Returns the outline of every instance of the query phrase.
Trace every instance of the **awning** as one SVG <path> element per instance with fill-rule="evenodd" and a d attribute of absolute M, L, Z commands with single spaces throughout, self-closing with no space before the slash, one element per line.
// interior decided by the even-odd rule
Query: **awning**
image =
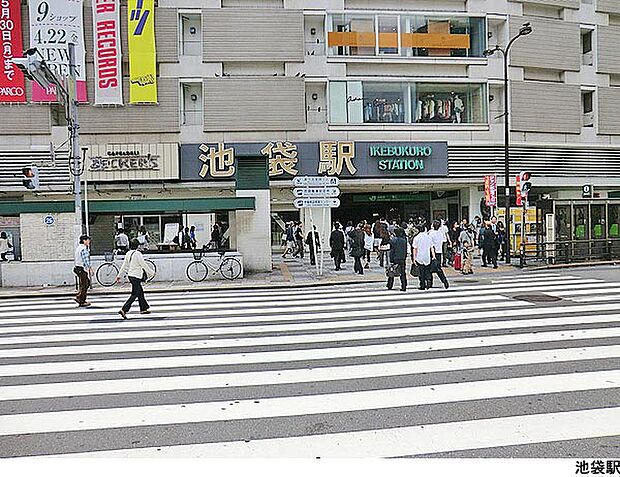
<path fill-rule="evenodd" d="M 89 213 L 206 213 L 220 211 L 247 210 L 255 210 L 255 199 L 251 197 L 227 197 L 223 198 L 170 199 L 111 200 L 93 200 L 88 203 Z M 74 201 L 0 201 L 0 215 L 14 215 L 22 213 L 58 213 L 74 211 Z"/>

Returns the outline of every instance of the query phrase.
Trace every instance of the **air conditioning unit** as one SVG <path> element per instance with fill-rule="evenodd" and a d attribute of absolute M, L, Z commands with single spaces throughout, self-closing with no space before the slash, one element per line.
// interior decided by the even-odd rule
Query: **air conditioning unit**
<path fill-rule="evenodd" d="M 593 127 L 594 125 L 594 112 L 591 112 L 583 114 L 582 119 L 582 126 L 585 127 Z"/>

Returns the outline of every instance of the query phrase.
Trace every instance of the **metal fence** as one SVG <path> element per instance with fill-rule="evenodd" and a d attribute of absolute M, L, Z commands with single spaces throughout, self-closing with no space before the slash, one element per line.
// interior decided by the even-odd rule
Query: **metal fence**
<path fill-rule="evenodd" d="M 607 239 L 571 240 L 563 240 L 551 242 L 537 242 L 533 248 L 531 244 L 527 244 L 527 247 L 522 246 L 519 255 L 520 265 L 523 266 L 534 264 L 531 262 L 550 264 L 564 264 L 620 260 L 620 238 L 609 238 Z"/>

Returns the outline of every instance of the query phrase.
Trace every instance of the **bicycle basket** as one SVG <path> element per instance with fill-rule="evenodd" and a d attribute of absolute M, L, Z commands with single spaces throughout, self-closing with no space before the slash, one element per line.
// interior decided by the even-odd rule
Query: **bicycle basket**
<path fill-rule="evenodd" d="M 104 258 L 105 262 L 113 262 L 114 260 L 114 253 L 112 252 L 104 252 Z"/>
<path fill-rule="evenodd" d="M 191 253 L 193 253 L 193 256 L 194 260 L 198 261 L 201 260 L 203 253 L 203 251 L 201 250 L 195 250 Z"/>

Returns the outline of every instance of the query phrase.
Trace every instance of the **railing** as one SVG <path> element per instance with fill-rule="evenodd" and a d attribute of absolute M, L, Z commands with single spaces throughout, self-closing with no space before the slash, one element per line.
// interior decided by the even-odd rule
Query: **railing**
<path fill-rule="evenodd" d="M 180 54 L 184 56 L 195 56 L 202 57 L 202 41 L 199 39 L 195 40 L 180 40 Z"/>
<path fill-rule="evenodd" d="M 202 125 L 203 117 L 202 110 L 181 110 L 181 125 L 186 126 L 198 126 Z"/>
<path fill-rule="evenodd" d="M 608 238 L 606 239 L 566 240 L 562 240 L 551 242 L 540 242 L 533 244 L 522 244 L 519 253 L 520 266 L 525 266 L 529 263 L 534 262 L 543 262 L 549 264 L 565 264 L 585 262 L 608 261 L 620 260 L 620 238 Z"/>

